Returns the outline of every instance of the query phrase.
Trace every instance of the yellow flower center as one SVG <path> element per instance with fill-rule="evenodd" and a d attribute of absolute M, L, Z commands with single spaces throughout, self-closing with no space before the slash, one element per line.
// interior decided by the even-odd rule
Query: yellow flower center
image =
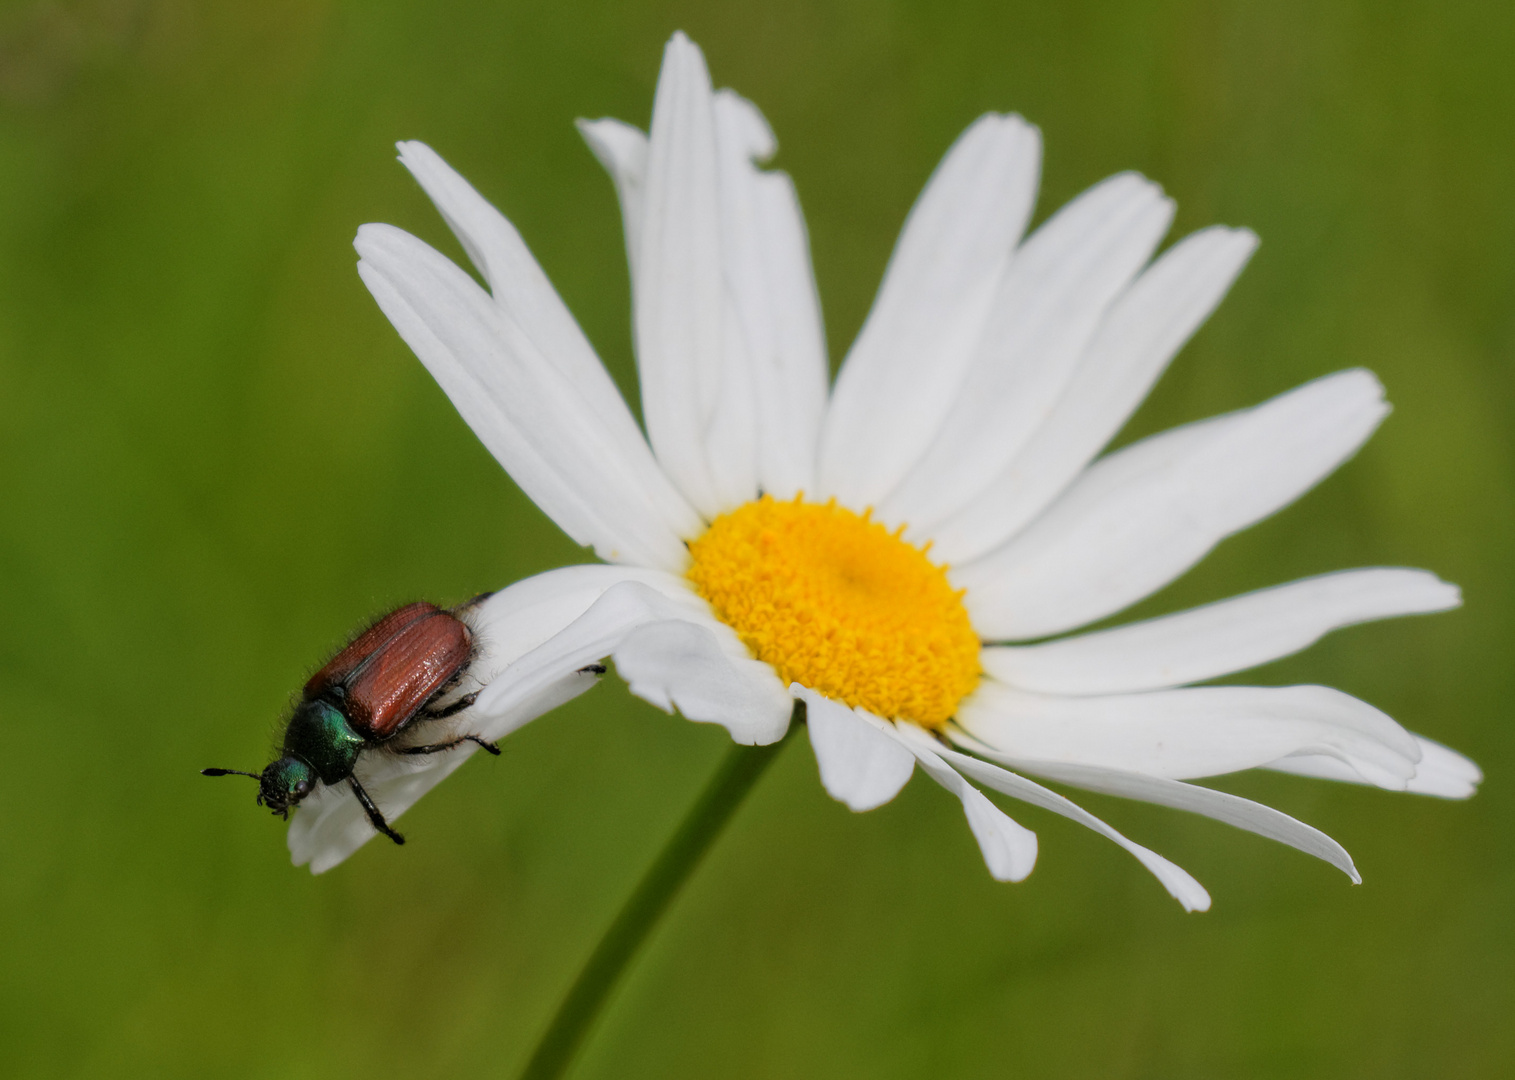
<path fill-rule="evenodd" d="M 785 684 L 795 682 L 886 719 L 905 719 L 932 729 L 941 729 L 980 678 L 979 643 L 961 599 L 941 567 L 882 525 L 831 503 L 779 502 L 766 495 L 717 518 L 691 548 L 694 563 L 687 576 L 724 622 L 733 627 L 756 656 L 774 667 Z"/>

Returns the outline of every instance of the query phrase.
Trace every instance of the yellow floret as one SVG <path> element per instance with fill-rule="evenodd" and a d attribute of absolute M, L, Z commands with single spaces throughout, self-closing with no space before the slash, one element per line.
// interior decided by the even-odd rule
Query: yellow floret
<path fill-rule="evenodd" d="M 886 719 L 902 719 L 939 730 L 980 679 L 979 642 L 962 603 L 962 591 L 952 589 L 944 568 L 882 525 L 832 503 L 780 502 L 766 496 L 717 518 L 691 548 L 694 563 L 687 576 L 721 619 L 733 627 L 756 656 L 774 667 L 785 684 L 795 682 Z"/>

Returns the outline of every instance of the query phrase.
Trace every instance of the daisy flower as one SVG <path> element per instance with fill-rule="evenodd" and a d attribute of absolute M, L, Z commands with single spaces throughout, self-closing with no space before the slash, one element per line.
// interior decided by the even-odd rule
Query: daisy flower
<path fill-rule="evenodd" d="M 401 143 L 400 158 L 436 204 L 488 288 L 417 238 L 386 224 L 361 228 L 359 272 L 384 312 L 512 479 L 570 536 L 603 559 L 521 580 L 474 608 L 476 705 L 452 723 L 495 740 L 590 687 L 609 657 L 634 694 L 691 720 L 722 724 L 738 744 L 775 743 L 802 713 L 825 790 L 858 812 L 889 802 L 918 768 L 959 799 L 992 876 L 1019 882 L 1034 866 L 1037 838 L 982 793 L 991 790 L 1077 820 L 1129 851 L 1189 910 L 1208 908 L 1209 894 L 1187 873 L 1032 778 L 1197 812 L 1288 844 L 1359 877 L 1346 851 L 1324 834 L 1272 808 L 1185 781 L 1259 767 L 1451 798 L 1470 796 L 1481 774 L 1467 758 L 1406 730 L 1373 706 L 1326 686 L 1189 686 L 1297 652 L 1338 626 L 1457 607 L 1459 591 L 1424 570 L 1372 567 L 1323 575 L 1113 629 L 1060 637 L 1119 612 L 1178 578 L 1222 539 L 1285 507 L 1351 457 L 1389 412 L 1378 379 L 1363 369 L 1335 373 L 1247 409 L 1174 429 L 1099 456 L 1247 262 L 1258 241 L 1247 229 L 1204 228 L 1155 255 L 1174 210 L 1157 185 L 1132 172 L 1112 176 L 1073 200 L 1027 237 L 1041 167 L 1039 131 L 1016 115 L 984 115 L 953 144 L 909 215 L 866 323 L 832 386 L 803 218 L 789 177 L 760 167 L 777 145 L 760 111 L 730 90 L 713 91 L 699 48 L 679 34 L 667 46 L 648 134 L 613 119 L 579 123 L 583 136 L 614 182 L 624 219 L 646 436 L 514 227 L 424 144 Z M 354 799 L 322 789 L 302 805 L 288 837 L 296 862 L 327 870 L 374 834 Z M 472 745 L 430 758 L 369 754 L 358 772 L 391 821 L 474 751 Z"/>

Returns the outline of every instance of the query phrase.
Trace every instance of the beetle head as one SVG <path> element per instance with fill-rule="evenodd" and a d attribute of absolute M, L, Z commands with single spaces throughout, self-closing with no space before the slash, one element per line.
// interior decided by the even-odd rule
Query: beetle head
<path fill-rule="evenodd" d="M 314 788 L 317 778 L 315 771 L 309 764 L 296 757 L 285 756 L 267 766 L 260 777 L 260 790 L 257 801 L 277 815 L 287 818 L 289 808 L 302 800 Z"/>

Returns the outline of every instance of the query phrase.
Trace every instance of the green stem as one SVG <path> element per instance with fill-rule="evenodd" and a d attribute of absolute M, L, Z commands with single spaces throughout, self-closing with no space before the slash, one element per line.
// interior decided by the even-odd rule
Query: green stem
<path fill-rule="evenodd" d="M 602 937 L 553 1018 L 522 1073 L 521 1080 L 553 1080 L 562 1077 L 633 956 L 740 805 L 799 724 L 791 723 L 788 735 L 780 742 L 765 746 L 733 746 L 701 794 Z"/>

